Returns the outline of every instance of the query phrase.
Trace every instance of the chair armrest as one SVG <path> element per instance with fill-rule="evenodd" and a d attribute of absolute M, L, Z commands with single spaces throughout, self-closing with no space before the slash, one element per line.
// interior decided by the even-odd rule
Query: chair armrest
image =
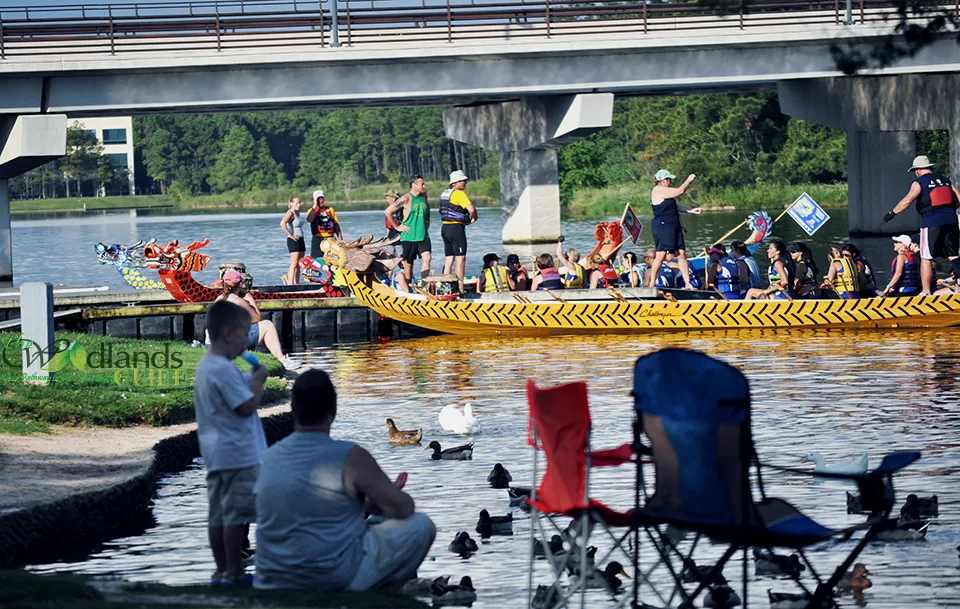
<path fill-rule="evenodd" d="M 921 453 L 916 451 L 901 451 L 885 456 L 878 467 L 873 470 L 863 474 L 851 474 L 827 472 L 815 472 L 811 470 L 778 466 L 757 461 L 760 466 L 771 469 L 823 478 L 854 480 L 866 479 L 889 475 L 911 464 L 920 458 Z"/>

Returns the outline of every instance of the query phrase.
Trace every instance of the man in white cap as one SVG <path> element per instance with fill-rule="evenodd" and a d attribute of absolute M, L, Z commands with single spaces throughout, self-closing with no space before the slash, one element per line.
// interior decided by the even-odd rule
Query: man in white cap
<path fill-rule="evenodd" d="M 311 250 L 311 257 L 319 260 L 323 255 L 320 246 L 323 240 L 332 237 L 342 240 L 342 234 L 336 213 L 333 207 L 326 205 L 323 190 L 314 190 L 313 195 L 313 207 L 307 215 L 307 220 L 310 224 L 312 233 Z"/>
<path fill-rule="evenodd" d="M 459 277 L 460 289 L 463 292 L 463 282 L 465 274 L 465 261 L 467 246 L 465 226 L 477 220 L 477 211 L 467 196 L 465 190 L 468 178 L 461 170 L 455 170 L 450 174 L 449 187 L 441 194 L 439 208 L 441 218 L 443 222 L 441 233 L 444 245 L 445 262 L 443 274 L 455 273 Z"/>
<path fill-rule="evenodd" d="M 934 281 L 933 259 L 938 258 L 947 258 L 951 263 L 954 272 L 960 276 L 960 224 L 958 224 L 957 209 L 960 202 L 960 191 L 948 178 L 932 171 L 933 165 L 925 155 L 916 156 L 908 171 L 914 174 L 915 178 L 907 195 L 889 212 L 883 218 L 884 222 L 889 222 L 899 213 L 907 209 L 913 202 L 917 200 L 917 210 L 921 217 L 920 246 L 921 261 L 920 265 L 922 289 L 920 295 L 930 295 Z"/>

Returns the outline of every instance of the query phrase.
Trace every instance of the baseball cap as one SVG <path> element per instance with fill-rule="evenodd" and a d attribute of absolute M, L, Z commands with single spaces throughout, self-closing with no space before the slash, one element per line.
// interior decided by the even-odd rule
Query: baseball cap
<path fill-rule="evenodd" d="M 469 179 L 463 171 L 459 170 L 454 170 L 450 175 L 449 183 L 452 184 L 462 181 L 466 181 Z"/>
<path fill-rule="evenodd" d="M 240 272 L 236 270 L 229 270 L 223 274 L 222 282 L 227 283 L 233 284 L 242 282 L 243 278 Z"/>
<path fill-rule="evenodd" d="M 324 198 L 324 191 L 322 190 L 315 190 L 313 193 L 313 200 L 315 201 L 320 198 Z"/>
<path fill-rule="evenodd" d="M 660 181 L 667 178 L 674 179 L 677 177 L 666 169 L 661 169 L 655 173 L 655 181 L 659 182 Z"/>
<path fill-rule="evenodd" d="M 488 264 L 494 260 L 498 261 L 500 260 L 499 256 L 495 253 L 487 253 L 483 258 L 483 264 Z"/>
<path fill-rule="evenodd" d="M 909 236 L 902 234 L 891 238 L 894 241 L 900 243 L 906 246 L 910 246 L 913 242 Z"/>
<path fill-rule="evenodd" d="M 711 254 L 718 254 L 725 255 L 726 253 L 725 249 L 720 245 L 714 245 L 709 248 L 708 253 Z"/>

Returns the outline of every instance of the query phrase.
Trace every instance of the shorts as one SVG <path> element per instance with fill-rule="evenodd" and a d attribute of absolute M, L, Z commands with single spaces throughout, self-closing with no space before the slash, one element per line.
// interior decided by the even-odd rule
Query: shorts
<path fill-rule="evenodd" d="M 289 253 L 294 253 L 298 252 L 303 253 L 307 250 L 303 239 L 292 239 L 288 237 L 286 240 L 286 243 Z"/>
<path fill-rule="evenodd" d="M 406 582 L 415 575 L 418 568 L 428 553 L 436 534 L 435 524 L 424 514 L 416 512 L 404 520 L 388 519 L 382 523 L 369 526 L 362 538 L 363 558 L 356 573 L 346 589 L 353 591 L 362 591 L 377 587 Z"/>
<path fill-rule="evenodd" d="M 428 237 L 422 241 L 416 242 L 401 242 L 401 258 L 406 262 L 411 263 L 418 258 L 421 258 L 423 254 L 431 253 L 431 248 L 432 246 L 429 237 Z"/>
<path fill-rule="evenodd" d="M 253 489 L 258 476 L 259 466 L 254 466 L 249 468 L 215 471 L 207 473 L 207 490 L 209 507 L 208 512 L 208 526 L 212 528 L 247 525 L 256 522 L 256 514 L 255 497 Z"/>
<path fill-rule="evenodd" d="M 676 253 L 677 251 L 685 249 L 685 242 L 682 226 L 660 226 L 651 228 L 653 234 L 655 247 L 656 252 L 667 252 Z"/>
<path fill-rule="evenodd" d="M 401 234 L 399 231 L 393 228 L 389 228 L 388 231 L 387 238 L 388 240 L 392 240 Z"/>
<path fill-rule="evenodd" d="M 465 256 L 467 251 L 467 244 L 464 224 L 444 224 L 441 230 L 441 234 L 444 245 L 444 254 L 446 257 L 455 256 Z"/>
<path fill-rule="evenodd" d="M 920 229 L 920 249 L 921 259 L 930 260 L 937 258 L 948 258 L 960 255 L 960 226 L 955 222 L 946 225 L 934 227 L 924 227 Z"/>
<path fill-rule="evenodd" d="M 248 335 L 248 343 L 247 350 L 255 350 L 259 344 L 259 322 L 251 322 L 250 329 Z"/>

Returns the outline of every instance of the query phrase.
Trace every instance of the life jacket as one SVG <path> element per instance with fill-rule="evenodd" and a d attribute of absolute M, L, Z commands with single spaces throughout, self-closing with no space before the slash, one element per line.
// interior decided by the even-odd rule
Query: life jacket
<path fill-rule="evenodd" d="M 841 266 L 837 271 L 834 283 L 834 287 L 838 294 L 842 298 L 848 298 L 855 297 L 859 294 L 860 288 L 858 278 L 858 271 L 854 261 L 845 257 L 841 257 L 834 262 L 840 262 Z"/>
<path fill-rule="evenodd" d="M 739 299 L 741 296 L 740 283 L 740 272 L 738 263 L 728 255 L 718 260 L 716 279 L 716 287 L 723 295 L 729 299 Z"/>
<path fill-rule="evenodd" d="M 958 208 L 958 202 L 954 193 L 949 179 L 936 173 L 930 173 L 918 177 L 913 181 L 920 185 L 921 191 L 916 204 L 918 213 L 922 216 L 926 216 L 945 208 L 954 209 Z"/>
<path fill-rule="evenodd" d="M 483 269 L 484 285 L 484 292 L 509 292 L 508 272 L 506 268 L 498 265 Z"/>
<path fill-rule="evenodd" d="M 806 270 L 802 278 L 800 276 L 800 284 L 798 292 L 802 295 L 806 295 L 808 297 L 815 291 L 819 284 L 813 269 L 809 262 L 804 260 Z"/>
<path fill-rule="evenodd" d="M 896 285 L 894 291 L 899 294 L 908 295 L 913 295 L 919 293 L 921 289 L 920 264 L 917 256 L 915 252 L 905 249 L 902 253 L 907 259 L 904 265 L 902 274 L 900 279 Z M 898 256 L 893 259 L 891 266 L 891 276 L 895 273 Z"/>
<path fill-rule="evenodd" d="M 656 286 L 659 287 L 672 288 L 676 287 L 676 280 L 678 273 L 675 269 L 664 264 L 660 269 L 656 281 Z"/>
<path fill-rule="evenodd" d="M 543 290 L 548 289 L 552 290 L 557 289 L 563 289 L 564 285 L 558 270 L 552 267 L 545 269 L 540 269 L 540 275 L 541 279 L 537 290 Z"/>
<path fill-rule="evenodd" d="M 581 289 L 587 287 L 584 280 L 585 270 L 579 263 L 573 261 L 574 268 L 573 270 L 569 269 L 564 277 L 564 284 L 567 289 Z"/>
<path fill-rule="evenodd" d="M 758 264 L 755 258 L 751 256 L 745 256 L 739 259 L 745 262 L 748 268 L 750 283 L 750 288 L 761 288 L 761 277 Z"/>
<path fill-rule="evenodd" d="M 402 223 L 403 219 L 403 211 L 402 207 L 392 214 L 391 217 L 398 225 Z M 385 219 L 385 228 L 389 230 L 395 230 L 389 219 Z"/>
<path fill-rule="evenodd" d="M 860 289 L 865 291 L 874 290 L 876 287 L 876 281 L 872 267 L 863 255 L 858 255 L 853 258 L 854 262 L 859 262 L 864 265 L 865 285 L 860 286 Z"/>
<path fill-rule="evenodd" d="M 791 286 L 795 275 L 795 264 L 793 260 L 786 257 L 779 259 L 786 271 L 788 276 L 783 278 L 787 287 L 783 290 L 791 295 L 793 291 Z M 776 268 L 775 262 L 771 262 L 768 272 L 768 281 L 771 288 L 778 284 L 782 280 Z"/>
<path fill-rule="evenodd" d="M 698 276 L 693 269 L 689 269 L 690 280 L 691 282 L 691 287 L 698 290 L 702 288 L 702 286 Z M 677 288 L 681 288 L 685 287 L 686 283 L 681 273 L 678 270 L 675 275 L 675 285 Z"/>
<path fill-rule="evenodd" d="M 329 213 L 330 207 L 324 207 L 321 211 L 314 215 L 314 220 L 311 222 L 312 234 L 317 237 L 332 236 L 335 232 L 337 222 L 333 219 L 332 213 Z"/>
<path fill-rule="evenodd" d="M 619 275 L 615 269 L 609 264 L 600 264 L 597 268 L 601 273 L 602 276 L 598 282 L 598 287 L 615 287 L 619 286 Z"/>
<path fill-rule="evenodd" d="M 455 190 L 448 188 L 440 195 L 439 211 L 442 221 L 469 224 L 471 218 L 469 213 L 466 208 L 455 205 L 450 202 L 450 198 Z"/>

